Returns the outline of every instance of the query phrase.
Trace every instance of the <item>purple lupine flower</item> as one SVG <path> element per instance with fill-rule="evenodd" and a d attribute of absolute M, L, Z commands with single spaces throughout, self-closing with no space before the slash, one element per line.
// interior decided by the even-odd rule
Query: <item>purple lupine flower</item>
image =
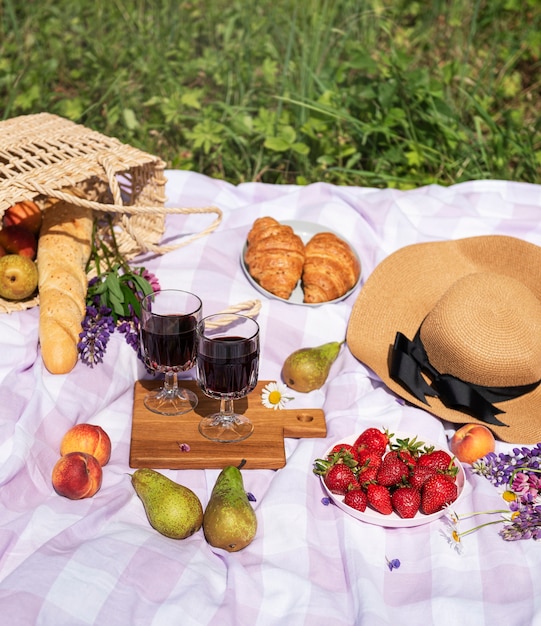
<path fill-rule="evenodd" d="M 397 569 L 399 568 L 401 564 L 399 559 L 394 559 L 390 560 L 387 558 L 386 557 L 386 561 L 390 571 L 393 571 L 393 569 Z"/>
<path fill-rule="evenodd" d="M 512 481 L 511 487 L 514 493 L 523 498 L 530 494 L 534 498 L 538 495 L 540 488 L 540 479 L 534 474 L 529 474 L 523 471 L 517 472 L 517 473 Z"/>
<path fill-rule="evenodd" d="M 513 475 L 519 468 L 526 473 L 530 470 L 539 470 L 541 463 L 541 441 L 531 448 L 526 447 L 518 448 L 514 448 L 511 453 L 498 453 L 492 452 L 472 464 L 472 472 L 483 476 L 496 486 L 507 485 Z"/>
<path fill-rule="evenodd" d="M 139 326 L 138 319 L 135 317 L 131 319 L 129 318 L 124 318 L 118 322 L 116 329 L 124 336 L 127 344 L 133 348 L 137 352 L 139 352 Z"/>
<path fill-rule="evenodd" d="M 89 280 L 86 300 L 87 312 L 78 344 L 78 349 L 81 360 L 91 366 L 102 361 L 110 335 L 116 328 L 124 336 L 126 341 L 134 350 L 141 361 L 145 362 L 141 352 L 139 334 L 140 301 L 146 293 L 160 291 L 160 286 L 157 276 L 142 267 L 130 269 L 127 264 L 119 263 L 113 267 L 110 263 L 106 272 Z"/>
<path fill-rule="evenodd" d="M 160 291 L 161 287 L 158 279 L 156 275 L 144 268 L 141 273 L 141 275 L 151 286 L 154 292 Z"/>
<path fill-rule="evenodd" d="M 541 539 L 541 505 L 535 505 L 531 502 L 527 503 L 515 502 L 509 506 L 512 513 L 510 521 L 506 522 L 503 529 L 500 532 L 500 536 L 507 541 L 512 541 L 526 539 L 533 539 L 537 540 Z"/>
<path fill-rule="evenodd" d="M 82 331 L 79 336 L 80 340 L 77 346 L 82 361 L 91 367 L 98 363 L 103 362 L 103 358 L 107 344 L 111 335 L 114 331 L 115 325 L 109 308 L 105 307 L 96 308 L 95 306 L 91 305 L 86 307 L 86 314 L 82 324 Z"/>

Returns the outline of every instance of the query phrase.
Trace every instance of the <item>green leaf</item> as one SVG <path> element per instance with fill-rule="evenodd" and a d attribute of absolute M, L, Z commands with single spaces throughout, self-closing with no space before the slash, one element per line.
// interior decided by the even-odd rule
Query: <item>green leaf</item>
<path fill-rule="evenodd" d="M 287 150 L 290 148 L 290 144 L 286 140 L 281 137 L 266 137 L 264 144 L 265 147 L 277 152 L 282 152 Z"/>
<path fill-rule="evenodd" d="M 181 104 L 198 110 L 201 109 L 201 99 L 203 95 L 203 90 L 199 89 L 194 89 L 183 93 L 180 98 Z"/>
<path fill-rule="evenodd" d="M 22 111 L 27 111 L 31 109 L 35 103 L 39 101 L 40 95 L 40 86 L 37 84 L 32 85 L 24 92 L 19 93 L 15 98 L 14 103 L 16 107 L 20 107 Z"/>
<path fill-rule="evenodd" d="M 106 288 L 108 291 L 111 298 L 115 297 L 118 301 L 122 302 L 123 298 L 123 294 L 121 289 L 119 277 L 116 272 L 110 272 L 107 276 L 105 283 Z"/>
<path fill-rule="evenodd" d="M 126 126 L 129 130 L 135 130 L 139 125 L 135 112 L 130 108 L 125 108 L 122 112 L 124 122 Z"/>
<path fill-rule="evenodd" d="M 125 316 L 124 298 L 122 294 L 122 300 L 118 298 L 115 293 L 109 292 L 109 306 L 112 310 L 113 314 L 116 316 Z"/>
<path fill-rule="evenodd" d="M 137 290 L 143 292 L 143 297 L 148 295 L 152 293 L 153 289 L 150 283 L 146 279 L 139 275 L 135 274 L 130 274 L 130 278 L 135 284 Z"/>
<path fill-rule="evenodd" d="M 309 146 L 301 142 L 296 142 L 291 145 L 291 149 L 298 154 L 304 155 L 308 154 L 310 150 Z"/>
<path fill-rule="evenodd" d="M 123 309 L 123 316 L 128 317 L 130 314 L 130 310 L 129 305 L 136 306 L 138 301 L 134 293 L 131 289 L 128 284 L 122 284 L 123 300 L 122 299 Z"/>
<path fill-rule="evenodd" d="M 296 136 L 296 132 L 294 128 L 288 125 L 286 126 L 282 126 L 279 130 L 279 136 L 283 138 L 290 146 L 295 142 Z"/>

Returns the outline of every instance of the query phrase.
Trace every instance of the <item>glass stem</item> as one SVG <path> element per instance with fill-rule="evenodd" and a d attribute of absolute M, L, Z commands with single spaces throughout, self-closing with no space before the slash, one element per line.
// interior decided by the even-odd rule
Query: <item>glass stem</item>
<path fill-rule="evenodd" d="M 229 421 L 233 420 L 234 413 L 233 402 L 233 398 L 225 398 L 223 396 L 220 400 L 220 414 Z"/>
<path fill-rule="evenodd" d="M 165 372 L 164 387 L 164 393 L 170 397 L 174 397 L 177 393 L 178 388 L 177 373 L 170 371 Z"/>

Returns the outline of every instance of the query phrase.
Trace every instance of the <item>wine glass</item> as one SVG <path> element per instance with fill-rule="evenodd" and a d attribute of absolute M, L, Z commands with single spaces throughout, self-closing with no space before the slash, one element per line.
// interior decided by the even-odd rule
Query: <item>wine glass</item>
<path fill-rule="evenodd" d="M 216 413 L 202 418 L 199 424 L 199 430 L 202 435 L 211 440 L 221 442 L 236 442 L 244 440 L 253 433 L 253 424 L 247 417 L 234 413 L 233 400 L 245 396 L 255 388 L 258 379 L 259 357 L 259 325 L 253 319 L 239 314 L 223 313 L 208 316 L 199 323 L 197 329 L 197 383 L 206 395 L 220 400 L 220 410 Z"/>
<path fill-rule="evenodd" d="M 144 399 L 144 406 L 151 411 L 164 415 L 179 415 L 194 409 L 198 403 L 197 395 L 191 391 L 178 386 L 177 372 L 193 368 L 196 358 L 196 328 L 202 316 L 202 303 L 199 297 L 192 293 L 180 290 L 167 289 L 151 293 L 143 299 L 141 309 L 140 332 L 142 355 L 148 368 L 165 375 L 164 383 L 162 387 L 146 395 Z"/>

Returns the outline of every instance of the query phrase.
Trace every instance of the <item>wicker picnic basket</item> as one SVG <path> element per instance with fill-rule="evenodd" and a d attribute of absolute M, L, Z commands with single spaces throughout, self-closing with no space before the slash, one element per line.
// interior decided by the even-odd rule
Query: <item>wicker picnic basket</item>
<path fill-rule="evenodd" d="M 166 182 L 164 174 L 165 163 L 159 158 L 143 152 L 131 146 L 58 116 L 46 113 L 11 118 L 0 123 L 0 223 L 6 209 L 17 202 L 32 200 L 44 209 L 53 200 L 63 200 L 92 209 L 97 216 L 107 214 L 112 215 L 116 241 L 123 257 L 128 260 L 144 252 L 161 254 L 189 243 L 214 231 L 221 221 L 222 213 L 217 207 L 185 208 L 166 208 L 164 191 Z M 205 229 L 182 239 L 180 243 L 167 246 L 160 245 L 165 227 L 165 217 L 167 213 L 186 214 L 215 214 L 215 220 Z M 39 295 L 26 301 L 14 302 L 0 299 L 0 312 L 9 312 L 28 308 L 39 304 Z"/>

